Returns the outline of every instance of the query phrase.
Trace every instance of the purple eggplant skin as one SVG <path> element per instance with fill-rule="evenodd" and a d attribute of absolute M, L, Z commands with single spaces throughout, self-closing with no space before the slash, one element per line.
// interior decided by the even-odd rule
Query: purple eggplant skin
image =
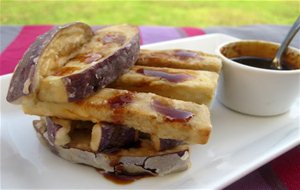
<path fill-rule="evenodd" d="M 46 132 L 43 130 L 38 130 L 39 127 L 36 125 L 41 125 L 40 121 L 35 121 L 34 126 L 39 138 L 42 143 L 48 146 L 52 152 L 61 157 L 65 159 L 75 163 L 79 163 L 105 170 L 103 171 L 119 175 L 121 174 L 132 176 L 136 176 L 148 174 L 156 176 L 158 175 L 161 176 L 176 172 L 182 171 L 188 169 L 190 165 L 189 153 L 189 149 L 185 146 L 171 152 L 167 152 L 162 154 L 156 154 L 145 156 L 128 156 L 124 155 L 120 157 L 114 165 L 111 165 L 112 161 L 110 158 L 109 154 L 101 152 L 97 153 L 79 149 L 80 148 L 73 148 L 56 145 L 50 142 L 50 138 L 46 139 L 44 133 Z"/>
<path fill-rule="evenodd" d="M 160 139 L 160 151 L 162 151 L 174 148 L 175 147 L 183 144 L 183 141 L 179 141 L 174 139 Z"/>
<path fill-rule="evenodd" d="M 140 131 L 138 131 L 138 138 L 142 139 L 146 139 L 150 140 L 151 139 L 151 135 L 149 133 L 145 133 Z"/>
<path fill-rule="evenodd" d="M 62 126 L 58 124 L 57 124 L 54 122 L 53 121 L 51 118 L 47 117 L 46 118 L 46 125 L 48 138 L 50 142 L 54 144 L 57 131 L 61 128 L 62 128 Z"/>
<path fill-rule="evenodd" d="M 30 46 L 24 54 L 22 58 L 19 62 L 15 70 L 11 80 L 6 100 L 11 103 L 19 103 L 20 98 L 24 96 L 28 95 L 32 93 L 34 89 L 34 77 L 36 73 L 36 67 L 38 63 L 40 56 L 46 48 L 51 42 L 51 40 L 55 37 L 57 33 L 72 26 L 77 24 L 92 32 L 92 29 L 88 25 L 78 22 L 67 24 L 66 25 L 60 26 L 55 27 L 50 30 L 37 38 L 34 43 Z"/>
<path fill-rule="evenodd" d="M 111 83 L 123 74 L 129 71 L 129 70 L 135 63 L 137 61 L 140 48 L 139 41 L 140 41 L 138 32 L 124 48 L 120 49 L 112 55 L 103 61 L 98 63 L 82 72 L 68 76 L 64 77 L 63 80 L 64 84 L 66 87 L 68 95 L 68 102 L 79 101 Z"/>
<path fill-rule="evenodd" d="M 121 148 L 126 148 L 135 146 L 138 142 L 136 138 L 136 130 L 122 125 L 118 125 L 109 123 L 104 123 L 100 124 L 102 125 L 101 129 L 102 133 L 99 147 L 98 152 L 104 152 L 109 153 L 117 151 Z"/>
<path fill-rule="evenodd" d="M 125 156 L 120 159 L 118 164 L 114 166 L 114 173 L 120 175 L 127 175 L 131 176 L 138 175 L 144 175 L 148 174 L 156 176 L 158 175 L 163 176 L 170 173 L 186 170 L 189 166 L 190 161 L 189 158 L 189 149 L 184 149 L 186 150 L 181 150 L 163 154 L 159 155 L 135 157 L 127 157 Z"/>

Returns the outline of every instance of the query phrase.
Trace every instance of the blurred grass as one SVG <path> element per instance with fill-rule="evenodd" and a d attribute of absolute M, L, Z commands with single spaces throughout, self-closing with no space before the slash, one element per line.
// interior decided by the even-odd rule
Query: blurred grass
<path fill-rule="evenodd" d="M 197 26 L 201 27 L 217 25 L 229 25 L 233 26 L 251 24 L 292 24 L 296 18 L 300 13 L 300 1 L 206 1 L 165 1 L 161 2 L 157 1 L 99 1 L 59 0 L 55 1 L 31 0 L 16 1 L 10 0 L 0 0 L 1 25 L 32 24 L 61 24 L 74 21 L 82 21 L 94 25 L 128 23 L 140 25 L 159 25 L 182 26 Z"/>

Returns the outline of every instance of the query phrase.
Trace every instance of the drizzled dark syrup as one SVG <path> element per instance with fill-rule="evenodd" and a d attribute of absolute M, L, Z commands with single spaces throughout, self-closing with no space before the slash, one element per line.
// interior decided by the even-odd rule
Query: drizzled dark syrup
<path fill-rule="evenodd" d="M 102 40 L 103 43 L 106 44 L 112 43 L 116 43 L 121 45 L 125 43 L 126 39 L 126 37 L 122 35 L 114 34 L 109 34 L 105 36 L 104 36 Z"/>
<path fill-rule="evenodd" d="M 70 61 L 78 61 L 85 64 L 89 64 L 102 58 L 102 55 L 95 53 L 86 53 L 82 54 L 79 54 L 74 57 L 75 58 L 70 59 Z M 79 67 L 70 66 L 66 65 L 58 70 L 54 73 L 54 76 L 63 76 L 71 74 L 78 70 L 82 69 Z"/>
<path fill-rule="evenodd" d="M 272 66 L 272 59 L 268 58 L 264 58 L 251 56 L 243 56 L 230 59 L 241 64 L 246 65 L 252 67 L 261 68 L 261 69 L 278 70 L 274 68 Z M 282 65 L 282 69 L 280 70 L 291 70 L 291 69 L 287 67 L 287 65 L 283 63 Z"/>
<path fill-rule="evenodd" d="M 136 72 L 144 75 L 158 77 L 168 80 L 169 82 L 173 82 L 176 83 L 185 81 L 193 78 L 193 76 L 185 74 L 179 73 L 170 73 L 163 71 L 147 69 L 140 68 L 142 69 L 138 69 Z"/>
<path fill-rule="evenodd" d="M 89 64 L 102 58 L 102 55 L 97 53 L 86 53 L 82 54 L 79 54 L 70 60 L 77 61 L 84 63 Z"/>
<path fill-rule="evenodd" d="M 111 172 L 110 173 L 106 173 L 101 170 L 96 169 L 99 173 L 103 175 L 103 177 L 112 182 L 119 185 L 125 185 L 133 183 L 133 182 L 142 178 L 149 177 L 153 176 L 148 174 L 134 175 L 135 176 L 128 175 L 118 174 Z"/>
<path fill-rule="evenodd" d="M 197 57 L 197 53 L 195 52 L 181 50 L 177 50 L 175 53 L 175 57 L 176 56 L 181 59 L 184 59 L 193 58 Z M 204 58 L 202 58 L 198 56 L 198 58 L 202 59 Z"/>
<path fill-rule="evenodd" d="M 157 100 L 153 100 L 152 102 L 152 106 L 154 109 L 156 111 L 165 116 L 166 120 L 171 121 L 182 122 L 186 122 L 190 120 L 194 115 L 193 113 L 187 111 L 176 109 L 173 108 Z"/>
<path fill-rule="evenodd" d="M 137 179 L 135 179 L 129 176 L 120 175 L 116 175 L 113 173 L 102 173 L 103 176 L 110 181 L 116 184 L 124 185 L 132 183 Z"/>
<path fill-rule="evenodd" d="M 62 68 L 61 68 L 54 73 L 54 76 L 63 76 L 68 75 L 75 72 L 76 71 L 81 69 L 77 67 L 64 67 Z"/>
<path fill-rule="evenodd" d="M 110 161 L 109 165 L 114 168 L 114 172 L 104 172 L 103 170 L 95 168 L 101 174 L 107 179 L 115 184 L 124 185 L 132 183 L 137 180 L 147 177 L 149 177 L 153 176 L 147 173 L 143 173 L 135 175 L 131 174 L 126 175 L 126 173 L 124 173 L 125 170 L 122 164 L 120 164 L 120 156 L 114 154 L 110 154 L 109 157 Z"/>
<path fill-rule="evenodd" d="M 134 97 L 133 93 L 127 92 L 128 93 L 121 94 L 114 97 L 108 100 L 108 102 L 110 106 L 112 109 L 116 109 L 121 108 L 130 103 L 133 101 L 133 97 Z"/>

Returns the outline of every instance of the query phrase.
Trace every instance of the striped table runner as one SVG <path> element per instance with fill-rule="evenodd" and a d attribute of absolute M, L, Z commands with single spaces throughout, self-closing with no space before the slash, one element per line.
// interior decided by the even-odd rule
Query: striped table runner
<path fill-rule="evenodd" d="M 298 146 L 272 161 L 225 188 L 226 190 L 255 189 L 288 189 L 295 190 L 300 189 L 300 147 Z M 204 35 L 207 33 L 222 32 L 241 38 L 261 39 L 262 37 L 268 40 L 281 41 L 284 34 L 288 30 L 289 26 L 263 26 L 250 26 L 235 28 L 224 28 L 219 27 L 202 29 L 190 27 L 173 27 L 151 26 L 140 26 L 141 42 L 143 44 L 148 44 L 163 41 L 177 39 L 185 37 L 200 35 Z M 50 25 L 31 25 L 29 26 L 1 26 L 1 40 L 0 75 L 8 74 L 12 72 L 25 51 L 37 36 L 47 31 L 54 26 Z"/>

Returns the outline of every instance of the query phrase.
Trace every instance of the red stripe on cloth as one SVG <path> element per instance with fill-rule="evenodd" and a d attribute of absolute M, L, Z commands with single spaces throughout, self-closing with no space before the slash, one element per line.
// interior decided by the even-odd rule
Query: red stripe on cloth
<path fill-rule="evenodd" d="M 17 37 L 14 40 L 2 53 L 0 56 L 0 75 L 1 75 L 13 72 L 15 67 L 19 61 L 22 57 L 24 53 L 31 44 L 32 43 L 33 43 L 37 36 L 38 36 L 44 33 L 53 27 L 50 25 L 40 25 L 38 26 L 24 26 Z"/>
<path fill-rule="evenodd" d="M 298 147 L 297 147 L 276 159 L 271 162 L 272 169 L 285 185 L 291 190 L 299 190 L 300 188 L 300 148 Z"/>
<path fill-rule="evenodd" d="M 205 33 L 205 31 L 199 28 L 189 27 L 182 27 L 181 29 L 185 32 L 187 36 L 191 36 L 204 35 Z"/>

